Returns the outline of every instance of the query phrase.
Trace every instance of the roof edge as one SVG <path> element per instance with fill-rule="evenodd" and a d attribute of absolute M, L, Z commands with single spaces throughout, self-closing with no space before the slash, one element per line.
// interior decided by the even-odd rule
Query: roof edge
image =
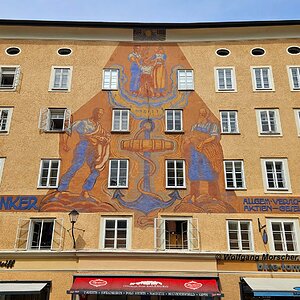
<path fill-rule="evenodd" d="M 48 27 L 72 27 L 95 28 L 133 28 L 137 27 L 148 28 L 155 28 L 178 29 L 208 28 L 223 28 L 246 27 L 256 27 L 279 26 L 283 26 L 300 25 L 300 20 L 280 20 L 258 21 L 243 21 L 221 22 L 206 22 L 184 23 L 160 23 L 152 22 L 154 23 L 146 22 L 148 23 L 130 22 L 109 22 L 87 21 L 65 21 L 43 20 L 26 20 L 4 19 L 0 19 L 0 26 L 25 26 Z"/>

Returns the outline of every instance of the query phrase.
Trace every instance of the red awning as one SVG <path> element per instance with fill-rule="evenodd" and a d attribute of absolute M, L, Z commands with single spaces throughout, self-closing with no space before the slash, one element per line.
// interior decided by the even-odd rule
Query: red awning
<path fill-rule="evenodd" d="M 182 296 L 222 296 L 219 290 L 216 278 L 187 278 L 165 277 L 76 277 L 72 286 L 68 293 L 69 294 L 95 294 L 118 295 L 159 295 Z"/>

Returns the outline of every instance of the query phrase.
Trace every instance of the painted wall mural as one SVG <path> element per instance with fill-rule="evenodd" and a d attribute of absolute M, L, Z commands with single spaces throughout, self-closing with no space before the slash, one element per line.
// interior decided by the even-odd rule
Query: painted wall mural
<path fill-rule="evenodd" d="M 119 70 L 118 90 L 112 91 L 103 90 L 89 100 L 77 111 L 73 113 L 73 121 L 69 130 L 61 136 L 59 145 L 61 161 L 60 181 L 57 190 L 49 190 L 45 196 L 17 196 L 5 196 L 0 198 L 0 210 L 70 211 L 74 208 L 81 212 L 135 212 L 137 222 L 141 227 L 153 224 L 153 218 L 160 212 L 181 212 L 185 213 L 208 212 L 246 212 L 253 211 L 300 212 L 299 199 L 294 198 L 286 199 L 288 203 L 276 197 L 263 198 L 259 197 L 247 198 L 237 197 L 233 191 L 226 191 L 224 185 L 223 158 L 219 121 L 209 109 L 201 97 L 194 91 L 178 91 L 177 82 L 177 70 L 192 69 L 179 47 L 175 44 L 162 46 L 153 44 L 130 45 L 120 44 L 116 49 L 105 67 Z M 186 189 L 166 189 L 165 168 L 165 159 L 180 159 L 186 162 Z M 129 170 L 128 189 L 108 188 L 109 159 L 129 159 Z M 112 131 L 112 108 L 125 108 L 130 110 L 130 131 L 122 133 Z M 183 113 L 183 133 L 165 133 L 165 109 L 180 109 Z"/>

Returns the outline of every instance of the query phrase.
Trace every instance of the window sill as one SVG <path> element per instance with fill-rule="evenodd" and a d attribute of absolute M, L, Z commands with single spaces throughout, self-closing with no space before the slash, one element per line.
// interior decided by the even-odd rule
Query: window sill
<path fill-rule="evenodd" d="M 44 130 L 45 133 L 64 133 L 67 131 L 65 130 Z"/>
<path fill-rule="evenodd" d="M 270 132 L 266 133 L 259 133 L 259 136 L 262 137 L 281 137 L 283 136 L 282 133 L 275 133 Z"/>
<path fill-rule="evenodd" d="M 16 91 L 16 88 L 14 87 L 9 88 L 7 87 L 0 87 L 0 93 L 1 91 L 5 92 L 9 92 Z"/>
<path fill-rule="evenodd" d="M 247 191 L 247 188 L 246 187 L 238 188 L 230 188 L 226 187 L 225 189 L 231 191 Z"/>
<path fill-rule="evenodd" d="M 183 134 L 186 133 L 182 130 L 175 131 L 171 131 L 165 130 L 165 134 Z"/>
<path fill-rule="evenodd" d="M 118 88 L 114 89 L 110 89 L 106 88 L 108 89 L 102 88 L 102 91 L 109 91 L 107 92 L 112 91 L 118 91 Z"/>
<path fill-rule="evenodd" d="M 128 186 L 108 186 L 109 189 L 128 189 Z"/>
<path fill-rule="evenodd" d="M 130 134 L 130 131 L 129 130 L 125 130 L 121 131 L 120 129 L 120 131 L 116 130 L 111 130 L 111 133 L 114 134 Z"/>
<path fill-rule="evenodd" d="M 169 190 L 186 190 L 187 189 L 186 186 L 177 187 L 171 186 L 173 187 L 166 186 L 166 189 Z"/>
<path fill-rule="evenodd" d="M 241 133 L 239 132 L 221 132 L 221 135 L 241 135 Z"/>
<path fill-rule="evenodd" d="M 226 90 L 216 90 L 216 93 L 237 93 L 237 90 L 233 89 L 230 89 Z"/>
<path fill-rule="evenodd" d="M 37 189 L 57 189 L 58 188 L 58 184 L 57 186 L 37 186 Z"/>
<path fill-rule="evenodd" d="M 292 194 L 292 191 L 287 189 L 280 189 L 268 190 L 269 189 L 265 190 L 265 194 L 277 194 L 275 193 L 282 194 Z"/>
<path fill-rule="evenodd" d="M 237 249 L 231 250 L 233 249 L 228 249 L 228 252 L 230 252 L 230 254 L 235 254 L 243 252 L 241 253 L 245 254 L 252 254 L 256 251 L 252 250 L 247 250 Z"/>
<path fill-rule="evenodd" d="M 47 91 L 52 92 L 65 93 L 70 92 L 70 89 L 50 89 Z"/>
<path fill-rule="evenodd" d="M 275 92 L 275 90 L 273 89 L 254 89 L 253 92 Z"/>

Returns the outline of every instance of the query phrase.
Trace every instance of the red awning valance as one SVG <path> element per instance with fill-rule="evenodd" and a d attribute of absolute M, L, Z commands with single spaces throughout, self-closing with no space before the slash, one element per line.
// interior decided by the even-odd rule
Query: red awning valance
<path fill-rule="evenodd" d="M 166 277 L 76 277 L 72 286 L 68 293 L 71 294 L 96 294 L 119 295 L 159 295 L 182 296 L 222 296 L 219 290 L 216 278 L 188 278 Z"/>

